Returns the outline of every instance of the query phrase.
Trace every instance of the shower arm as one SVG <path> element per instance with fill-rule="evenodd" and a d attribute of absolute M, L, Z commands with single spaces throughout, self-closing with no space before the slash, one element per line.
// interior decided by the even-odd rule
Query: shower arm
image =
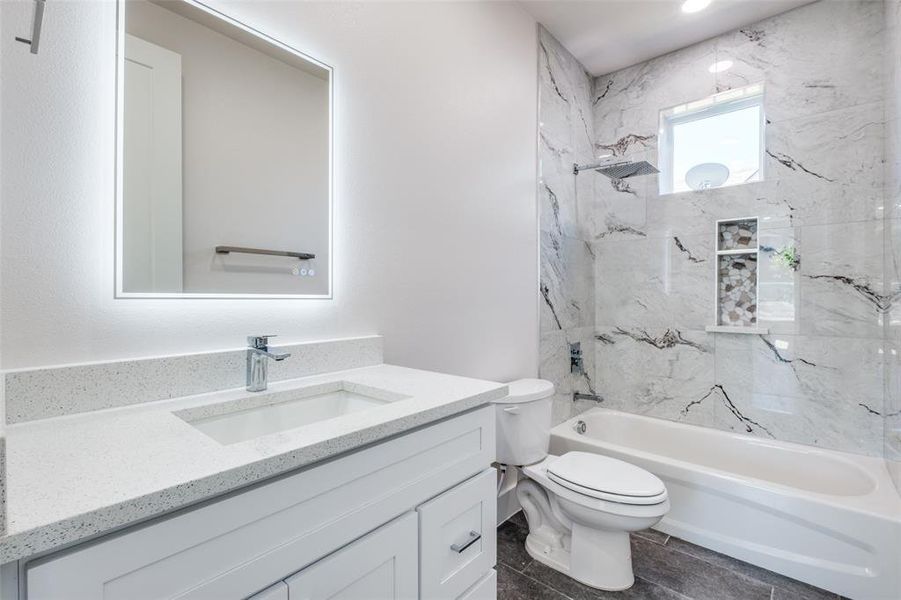
<path fill-rule="evenodd" d="M 576 175 L 581 171 L 586 170 L 592 170 L 604 167 L 609 167 L 618 165 L 627 164 L 631 161 L 604 161 L 593 163 L 583 164 L 573 163 L 573 174 Z"/>

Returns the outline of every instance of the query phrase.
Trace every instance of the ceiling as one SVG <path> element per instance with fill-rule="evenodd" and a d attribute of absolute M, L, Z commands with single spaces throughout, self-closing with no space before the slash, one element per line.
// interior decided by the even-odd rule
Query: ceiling
<path fill-rule="evenodd" d="M 595 76 L 607 74 L 761 20 L 811 2 L 811 0 L 715 0 L 704 10 L 688 15 L 681 11 L 682 0 L 520 0 L 520 5 L 546 28 Z"/>

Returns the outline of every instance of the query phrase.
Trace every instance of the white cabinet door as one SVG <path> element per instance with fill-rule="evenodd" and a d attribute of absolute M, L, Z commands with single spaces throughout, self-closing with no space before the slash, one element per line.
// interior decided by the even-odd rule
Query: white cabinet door
<path fill-rule="evenodd" d="M 415 513 L 408 513 L 305 569 L 286 580 L 290 600 L 396 600 L 417 598 L 418 589 L 417 544 L 417 519 Z"/>

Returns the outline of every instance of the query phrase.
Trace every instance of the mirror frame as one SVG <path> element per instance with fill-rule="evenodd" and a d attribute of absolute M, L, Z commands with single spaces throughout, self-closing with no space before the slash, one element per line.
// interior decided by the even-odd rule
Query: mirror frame
<path fill-rule="evenodd" d="M 124 193 L 123 178 L 124 156 L 124 78 L 125 56 L 124 48 L 125 36 L 125 6 L 128 0 L 116 0 L 116 61 L 115 164 L 115 299 L 333 299 L 334 278 L 334 233 L 333 229 L 334 213 L 334 102 L 335 76 L 333 67 L 234 18 L 195 0 L 184 0 L 180 1 L 278 48 L 326 70 L 329 76 L 328 139 L 328 241 L 329 259 L 327 267 L 328 287 L 326 294 L 256 294 L 252 293 L 130 292 L 123 291 L 123 209 Z"/>

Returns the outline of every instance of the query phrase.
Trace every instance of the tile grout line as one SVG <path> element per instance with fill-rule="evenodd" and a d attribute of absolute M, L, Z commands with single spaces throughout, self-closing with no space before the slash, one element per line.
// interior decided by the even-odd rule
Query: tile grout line
<path fill-rule="evenodd" d="M 568 600 L 574 600 L 571 597 L 559 590 L 543 582 L 528 575 L 523 572 L 520 572 L 519 575 L 543 587 Z"/>
<path fill-rule="evenodd" d="M 731 567 L 714 563 L 704 558 L 685 552 L 674 547 L 666 546 L 670 551 L 678 553 L 683 556 L 695 559 L 708 565 L 714 567 L 727 571 L 732 574 L 745 580 L 759 584 L 763 586 L 770 585 L 772 589 L 771 600 L 777 586 L 760 580 L 754 577 L 733 569 Z M 670 541 L 668 537 L 667 542 Z"/>
<path fill-rule="evenodd" d="M 679 591 L 662 584 L 654 581 L 645 577 L 635 575 L 635 580 L 641 580 L 649 584 L 671 592 L 677 596 L 686 600 L 697 600 Z"/>
<path fill-rule="evenodd" d="M 669 542 L 673 539 L 673 535 L 667 535 L 663 541 L 659 542 L 643 536 L 637 535 L 643 541 L 663 547 L 682 556 L 728 573 L 745 581 L 759 585 L 763 587 L 770 586 L 769 600 L 776 600 L 775 590 L 783 588 L 776 584 L 769 583 L 737 570 L 730 566 L 719 564 L 673 546 L 669 546 Z M 505 566 L 515 573 L 555 593 L 568 600 L 574 600 L 566 592 L 539 580 L 526 573 L 530 566 L 534 565 L 536 561 L 532 559 L 520 568 L 507 563 L 502 560 L 498 560 L 498 564 Z M 696 600 L 679 591 L 652 579 L 636 575 L 634 579 L 639 580 L 668 591 L 685 600 Z M 733 560 L 740 562 L 738 558 Z"/>
<path fill-rule="evenodd" d="M 535 559 L 531 559 L 521 570 L 514 566 L 506 563 L 498 559 L 498 563 L 509 568 L 515 573 L 527 579 L 536 583 L 568 600 L 575 600 L 563 591 L 551 585 L 545 583 L 533 577 L 525 572 L 530 566 L 536 563 Z M 636 581 L 640 580 L 648 584 L 670 592 L 676 596 L 685 600 L 696 600 L 679 591 L 645 577 L 634 575 Z M 672 536 L 668 535 L 663 543 L 658 545 L 664 546 Z M 652 543 L 657 543 L 649 539 L 643 538 Z"/>
<path fill-rule="evenodd" d="M 687 595 L 687 594 L 666 585 L 653 579 L 644 576 L 634 575 L 634 580 L 641 580 L 649 584 L 670 592 L 680 598 L 687 600 L 703 600 L 701 599 L 697 599 Z"/>
<path fill-rule="evenodd" d="M 501 562 L 500 564 L 509 568 L 519 575 L 544 587 L 569 600 L 575 600 L 563 591 L 551 585 L 545 583 L 531 576 L 523 571 L 520 571 L 508 564 Z M 687 600 L 696 600 L 683 593 L 660 583 L 639 575 L 634 576 L 636 581 L 640 580 L 648 584 L 668 591 L 680 598 Z M 534 558 L 526 567 L 530 566 L 535 563 Z M 773 600 L 772 595 L 770 600 Z"/>
<path fill-rule="evenodd" d="M 518 567 L 508 563 L 498 558 L 497 563 L 498 564 L 505 566 L 517 573 L 524 574 L 525 569 L 527 569 L 534 561 L 529 562 L 521 569 Z"/>

